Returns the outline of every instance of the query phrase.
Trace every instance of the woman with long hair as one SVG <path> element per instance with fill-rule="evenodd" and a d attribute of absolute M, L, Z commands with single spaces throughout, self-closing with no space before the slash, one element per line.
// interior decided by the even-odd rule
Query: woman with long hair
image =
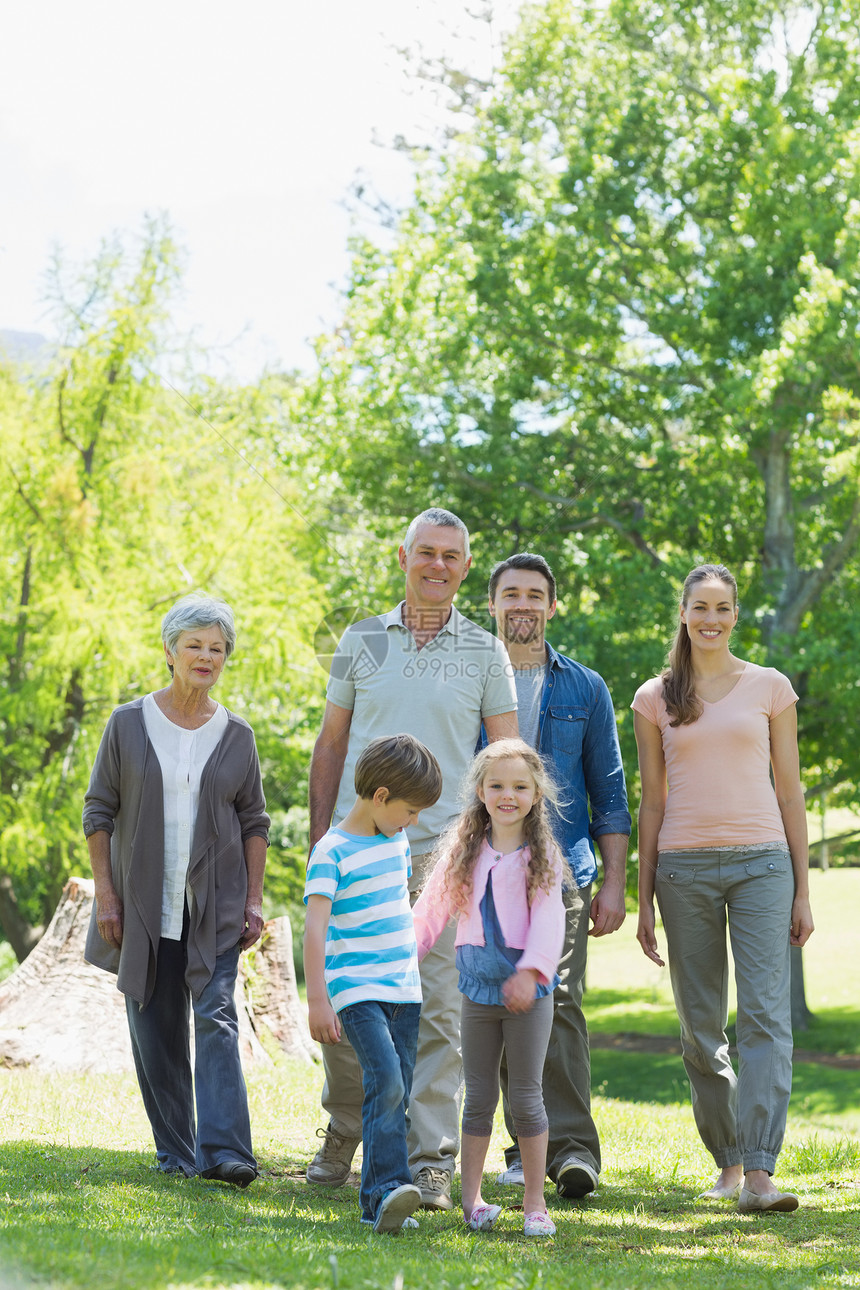
<path fill-rule="evenodd" d="M 457 917 L 456 952 L 462 998 L 461 1041 L 466 1092 L 462 1124 L 461 1180 L 464 1220 L 474 1230 L 489 1231 L 499 1218 L 502 1207 L 485 1203 L 481 1192 L 482 1176 L 500 1089 L 500 1066 L 503 1050 L 507 1059 L 510 1105 L 521 1150 L 524 1176 L 524 1234 L 543 1237 L 556 1231 L 543 1200 L 549 1125 L 542 1097 L 542 1071 L 553 1018 L 552 992 L 558 981 L 557 968 L 562 949 L 565 917 L 561 881 L 570 874 L 551 831 L 546 800 L 555 801 L 555 789 L 538 753 L 521 739 L 503 739 L 490 744 L 476 756 L 464 786 L 465 809 L 439 843 L 437 862 L 413 911 L 419 959 L 430 949 L 452 916 Z"/>
<path fill-rule="evenodd" d="M 667 941 L 670 971 L 697 1128 L 720 1173 L 704 1198 L 736 1201 L 739 1212 L 794 1210 L 799 1198 L 779 1191 L 772 1180 L 785 1129 L 791 1085 L 790 947 L 804 945 L 813 931 L 808 889 L 808 853 L 805 807 L 799 772 L 795 691 L 779 671 L 746 662 L 731 653 L 730 640 L 739 612 L 736 581 L 725 565 L 705 564 L 692 570 L 684 583 L 679 622 L 665 671 L 639 688 L 633 701 L 642 793 L 639 815 L 639 941 L 646 956 L 662 967 L 655 931 L 655 892 Z M 732 1067 L 726 1030 L 728 1011 L 727 922 L 736 976 L 738 1073 Z"/>

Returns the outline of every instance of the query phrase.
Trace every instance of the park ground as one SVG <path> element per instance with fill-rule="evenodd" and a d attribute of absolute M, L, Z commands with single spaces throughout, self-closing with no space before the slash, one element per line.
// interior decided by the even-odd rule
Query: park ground
<path fill-rule="evenodd" d="M 264 1176 L 246 1192 L 197 1181 L 176 1181 L 152 1173 L 151 1139 L 132 1077 L 53 1077 L 13 1071 L 0 1072 L 0 1288 L 42 1287 L 145 1288 L 290 1286 L 300 1290 L 483 1290 L 574 1290 L 579 1287 L 755 1287 L 860 1286 L 860 869 L 812 873 L 817 930 L 806 952 L 807 994 L 816 1021 L 798 1041 L 804 1059 L 796 1062 L 791 1114 L 777 1182 L 800 1193 L 801 1207 L 795 1215 L 747 1216 L 696 1199 L 714 1171 L 693 1126 L 667 981 L 638 951 L 631 918 L 617 936 L 591 944 L 587 1008 L 594 1038 L 593 1075 L 596 1114 L 605 1152 L 599 1193 L 580 1203 L 559 1202 L 547 1191 L 558 1233 L 552 1240 L 527 1240 L 522 1234 L 522 1214 L 510 1208 L 492 1235 L 466 1231 L 459 1213 L 420 1216 L 420 1230 L 398 1237 L 375 1237 L 358 1226 L 356 1179 L 341 1189 L 311 1188 L 302 1176 L 319 1125 L 320 1068 L 287 1063 L 249 1078 L 255 1141 Z M 514 1207 L 520 1196 L 495 1184 L 505 1138 L 498 1121 L 487 1167 L 486 1198 Z"/>

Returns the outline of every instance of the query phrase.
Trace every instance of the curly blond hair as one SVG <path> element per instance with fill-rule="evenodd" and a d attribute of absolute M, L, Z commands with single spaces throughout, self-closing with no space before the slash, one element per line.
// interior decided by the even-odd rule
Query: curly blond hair
<path fill-rule="evenodd" d="M 571 878 L 570 869 L 555 840 L 549 820 L 548 802 L 558 806 L 558 791 L 540 756 L 529 744 L 518 738 L 506 738 L 490 744 L 475 757 L 461 787 L 461 798 L 465 804 L 461 814 L 441 837 L 434 852 L 434 888 L 438 883 L 439 897 L 454 913 L 466 912 L 471 897 L 475 864 L 490 827 L 490 817 L 478 791 L 497 762 L 517 758 L 524 761 L 535 784 L 537 796 L 524 823 L 524 844 L 529 850 L 527 896 L 530 907 L 539 889 L 549 892 L 559 879 L 563 882 Z"/>

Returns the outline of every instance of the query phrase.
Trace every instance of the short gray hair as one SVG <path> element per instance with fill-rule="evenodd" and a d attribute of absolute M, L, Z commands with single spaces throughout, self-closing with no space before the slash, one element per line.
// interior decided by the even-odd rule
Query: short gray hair
<path fill-rule="evenodd" d="M 439 527 L 449 527 L 457 529 L 463 536 L 465 556 L 468 560 L 470 553 L 469 532 L 464 522 L 452 512 L 443 508 L 434 507 L 425 510 L 413 519 L 407 529 L 403 544 L 407 556 L 411 551 L 419 525 L 428 524 Z"/>
<path fill-rule="evenodd" d="M 235 648 L 236 632 L 233 611 L 227 603 L 219 599 L 192 593 L 178 600 L 165 615 L 162 621 L 162 639 L 165 646 L 171 653 L 175 651 L 181 634 L 215 626 L 219 627 L 225 639 L 225 659 L 229 657 Z"/>

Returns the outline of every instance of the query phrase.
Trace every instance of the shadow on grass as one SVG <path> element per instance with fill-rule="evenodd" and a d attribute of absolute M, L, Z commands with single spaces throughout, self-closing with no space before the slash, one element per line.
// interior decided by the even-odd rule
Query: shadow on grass
<path fill-rule="evenodd" d="M 795 1044 L 797 1048 L 820 1053 L 852 1055 L 860 1055 L 860 1010 L 846 1007 L 820 1008 L 814 1013 L 808 1029 L 795 1034 Z"/>
<path fill-rule="evenodd" d="M 677 1055 L 619 1052 L 607 1049 L 591 1049 L 592 1088 L 594 1093 L 604 1097 L 639 1103 L 653 1103 L 667 1105 L 690 1102 L 689 1086 L 681 1057 Z M 838 1069 L 816 1063 L 798 1062 L 793 1067 L 792 1110 L 807 1115 L 839 1115 L 849 1111 L 860 1112 L 860 1079 L 857 1071 Z"/>
<path fill-rule="evenodd" d="M 496 1290 L 561 1290 L 598 1285 L 616 1290 L 691 1284 L 728 1290 L 757 1276 L 788 1290 L 820 1282 L 821 1267 L 842 1276 L 860 1268 L 860 1229 L 846 1205 L 815 1201 L 794 1216 L 739 1217 L 731 1207 L 713 1207 L 697 1200 L 691 1188 L 656 1179 L 648 1168 L 624 1168 L 586 1204 L 549 1201 L 559 1231 L 552 1241 L 530 1241 L 522 1234 L 522 1213 L 506 1208 L 498 1228 L 490 1234 L 470 1234 L 458 1213 L 421 1215 L 419 1230 L 397 1238 L 377 1238 L 359 1224 L 357 1198 L 351 1189 L 312 1188 L 293 1177 L 266 1176 L 246 1191 L 160 1175 L 150 1170 L 151 1154 L 17 1142 L 0 1145 L 0 1193 L 5 1194 L 0 1233 L 4 1270 L 16 1269 L 24 1281 L 50 1285 L 122 1288 L 191 1285 L 281 1284 L 304 1290 L 322 1286 L 390 1287 L 399 1281 L 414 1290 L 489 1286 Z M 508 1205 L 512 1194 L 487 1177 L 486 1198 Z"/>
<path fill-rule="evenodd" d="M 594 1034 L 632 1033 L 648 1036 L 659 1036 L 678 1041 L 678 1019 L 673 1005 L 655 997 L 653 991 L 647 989 L 619 991 L 596 989 L 585 994 L 584 1008 L 589 1028 Z M 796 1048 L 824 1054 L 851 1055 L 860 1053 L 860 1009 L 846 1007 L 818 1008 L 807 1030 L 795 1034 Z M 734 1037 L 732 1013 L 728 1029 L 730 1039 Z"/>
<path fill-rule="evenodd" d="M 660 998 L 650 989 L 616 991 L 608 989 L 589 989 L 584 994 L 583 1007 L 589 1029 L 595 1033 L 611 1033 L 627 1031 L 677 1037 L 678 1030 L 677 1015 L 671 1002 Z"/>

